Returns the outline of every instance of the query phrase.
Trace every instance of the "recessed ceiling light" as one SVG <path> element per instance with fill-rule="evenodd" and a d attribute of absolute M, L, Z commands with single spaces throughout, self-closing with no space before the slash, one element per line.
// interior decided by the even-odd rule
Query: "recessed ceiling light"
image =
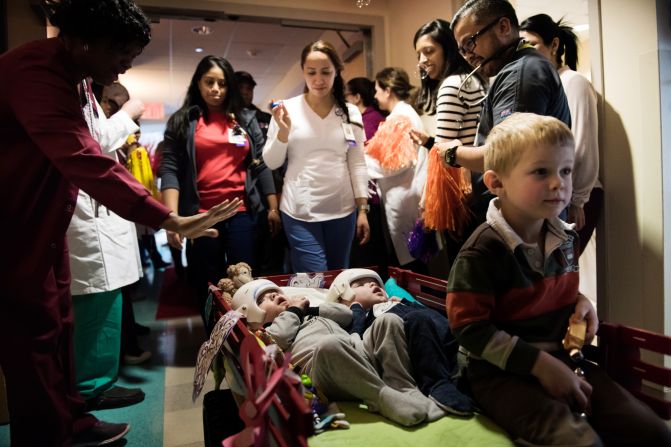
<path fill-rule="evenodd" d="M 199 47 L 197 47 L 196 49 L 195 47 L 195 52 L 198 53 L 202 53 L 204 51 L 203 48 Z"/>
<path fill-rule="evenodd" d="M 210 27 L 206 25 L 201 25 L 203 26 L 199 26 L 193 27 L 191 31 L 196 34 L 203 36 L 209 35 L 213 33 L 213 31 Z"/>

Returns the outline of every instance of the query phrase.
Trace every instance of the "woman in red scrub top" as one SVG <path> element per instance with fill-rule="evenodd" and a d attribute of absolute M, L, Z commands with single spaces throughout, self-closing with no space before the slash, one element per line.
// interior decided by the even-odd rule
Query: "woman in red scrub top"
<path fill-rule="evenodd" d="M 187 245 L 187 277 L 194 288 L 202 311 L 206 300 L 208 282 L 216 284 L 226 273 L 226 266 L 244 261 L 254 269 L 257 233 L 257 212 L 267 209 L 271 235 L 279 231 L 280 219 L 272 174 L 261 158 L 264 138 L 253 110 L 244 108 L 244 103 L 232 66 L 226 59 L 216 56 L 206 56 L 198 64 L 192 77 L 183 105 L 169 120 L 164 137 L 163 157 L 159 171 L 164 204 L 172 211 L 183 216 L 193 215 L 225 199 L 243 198 L 236 215 L 218 224 L 219 236 L 213 239 L 188 240 Z M 181 250 L 185 235 L 175 232 L 168 232 L 168 243 Z"/>

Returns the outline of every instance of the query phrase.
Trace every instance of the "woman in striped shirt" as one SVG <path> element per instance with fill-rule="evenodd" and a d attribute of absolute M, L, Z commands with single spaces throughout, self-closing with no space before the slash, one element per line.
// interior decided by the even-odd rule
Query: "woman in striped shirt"
<path fill-rule="evenodd" d="M 468 77 L 470 67 L 460 54 L 448 21 L 436 19 L 425 24 L 416 32 L 413 42 L 417 54 L 419 71 L 422 79 L 420 95 L 418 95 L 417 108 L 428 114 L 436 116 L 436 133 L 434 139 L 436 143 L 458 138 L 464 145 L 473 142 L 476 132 L 481 108 L 480 104 L 485 95 L 485 81 L 477 75 Z M 421 135 L 422 144 L 430 143 L 429 135 Z"/>
<path fill-rule="evenodd" d="M 416 129 L 410 133 L 415 141 L 430 150 L 437 143 L 460 140 L 461 144 L 470 144 L 475 140 L 481 109 L 481 103 L 485 96 L 486 81 L 477 74 L 470 74 L 471 68 L 460 54 L 449 23 L 441 19 L 436 19 L 421 26 L 415 35 L 413 42 L 418 60 L 418 67 L 422 81 L 420 93 L 417 98 L 416 107 L 429 115 L 435 115 L 435 137 Z M 426 185 L 422 201 L 424 228 L 448 233 L 444 241 L 447 246 L 460 239 L 468 221 L 469 215 L 465 197 L 471 192 L 470 173 L 464 169 L 448 166 L 444 157 L 447 149 L 446 144 L 437 146 L 429 155 Z M 458 250 L 458 244 L 447 248 L 448 254 L 454 256 Z"/>

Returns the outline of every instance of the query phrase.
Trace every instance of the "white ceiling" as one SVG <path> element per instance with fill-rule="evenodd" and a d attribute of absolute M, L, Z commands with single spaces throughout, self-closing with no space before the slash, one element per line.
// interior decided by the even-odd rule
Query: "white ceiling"
<path fill-rule="evenodd" d="M 149 103 L 164 103 L 166 117 L 180 106 L 197 63 L 205 56 L 211 54 L 225 57 L 232 65 L 234 69 L 247 71 L 253 75 L 257 83 L 255 91 L 255 102 L 260 106 L 275 93 L 277 97 L 287 97 L 302 91 L 303 85 L 299 69 L 300 53 L 306 44 L 322 37 L 334 44 L 341 53 L 347 48 L 335 32 L 322 29 L 288 27 L 277 24 L 219 20 L 215 21 L 170 19 L 161 19 L 159 23 L 152 23 L 152 41 L 136 59 L 133 68 L 119 79 L 129 90 L 131 95 Z M 342 31 L 342 36 L 350 44 L 362 38 L 360 32 Z M 213 31 L 208 35 L 198 35 L 191 30 L 206 25 Z M 195 51 L 196 47 L 203 48 L 202 54 Z M 281 92 L 277 94 L 277 88 L 281 88 Z"/>
<path fill-rule="evenodd" d="M 322 29 L 287 27 L 279 24 L 224 20 L 208 21 L 204 20 L 168 19 L 164 18 L 152 25 L 152 41 L 135 61 L 133 69 L 120 78 L 132 95 L 148 103 L 164 103 L 166 117 L 180 106 L 194 70 L 199 60 L 205 55 L 214 54 L 227 58 L 236 70 L 246 70 L 256 78 L 255 103 L 263 108 L 270 98 L 288 97 L 297 94 L 303 87 L 298 64 L 301 50 L 309 42 L 322 38 L 336 45 L 342 54 L 346 46 L 335 32 Z M 520 20 L 541 12 L 547 13 L 556 20 L 565 16 L 569 24 L 575 26 L 588 24 L 588 0 L 516 0 L 515 7 Z M 345 40 L 350 44 L 363 38 L 360 32 L 342 31 Z M 192 32 L 192 27 L 209 26 L 213 31 L 210 35 L 202 36 Z M 582 40 L 586 40 L 589 31 L 578 33 Z M 196 46 L 204 49 L 202 53 L 195 53 Z"/>
<path fill-rule="evenodd" d="M 529 17 L 536 14 L 543 13 L 548 14 L 556 21 L 563 17 L 565 17 L 567 23 L 571 26 L 575 27 L 577 26 L 588 25 L 589 21 L 588 16 L 588 0 L 560 0 L 556 1 L 546 0 L 517 0 L 515 6 L 517 15 L 520 22 Z"/>

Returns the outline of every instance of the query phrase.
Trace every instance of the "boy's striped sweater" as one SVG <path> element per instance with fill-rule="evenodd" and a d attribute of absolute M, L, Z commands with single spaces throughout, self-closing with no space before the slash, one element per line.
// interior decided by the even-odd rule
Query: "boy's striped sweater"
<path fill-rule="evenodd" d="M 578 291 L 577 235 L 571 228 L 558 219 L 545 222 L 546 248 L 551 250 L 544 260 L 544 265 L 536 269 L 532 267 L 533 261 L 525 253 L 529 250 L 507 224 L 493 203 L 488 212 L 487 222 L 478 227 L 462 248 L 451 270 L 448 282 L 447 306 L 450 325 L 461 346 L 467 349 L 472 357 L 483 359 L 507 371 L 522 374 L 529 374 L 541 349 L 549 351 L 561 348 L 561 341 L 566 332 L 569 317 L 574 312 Z"/>

